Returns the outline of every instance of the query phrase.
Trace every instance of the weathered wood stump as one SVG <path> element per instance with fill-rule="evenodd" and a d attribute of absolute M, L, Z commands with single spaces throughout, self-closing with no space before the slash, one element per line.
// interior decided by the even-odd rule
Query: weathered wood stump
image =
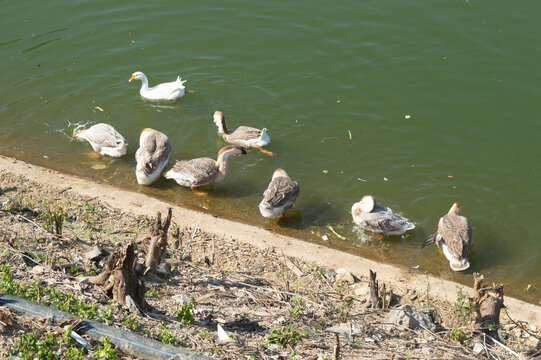
<path fill-rule="evenodd" d="M 126 305 L 126 296 L 129 295 L 140 308 L 144 308 L 145 302 L 144 298 L 145 288 L 143 279 L 137 276 L 134 269 L 135 263 L 135 255 L 134 251 L 135 245 L 133 242 L 124 247 L 116 250 L 110 256 L 105 270 L 99 275 L 90 279 L 93 283 L 103 288 L 113 299 L 123 306 Z"/>
<path fill-rule="evenodd" d="M 161 213 L 159 212 L 157 213 L 157 217 L 154 223 L 151 234 L 151 239 L 145 261 L 146 269 L 147 267 L 146 273 L 150 270 L 155 272 L 159 265 L 163 256 L 166 252 L 167 244 L 168 230 L 171 223 L 172 213 L 172 208 L 169 208 L 167 217 L 162 224 L 161 219 Z"/>
<path fill-rule="evenodd" d="M 475 324 L 477 328 L 483 329 L 487 329 L 490 331 L 494 330 L 497 325 L 499 325 L 500 312 L 504 304 L 503 284 L 496 285 L 494 283 L 492 287 L 483 287 L 483 275 L 478 275 L 475 273 L 473 274 L 474 280 L 474 293 L 477 312 L 477 318 Z"/>
<path fill-rule="evenodd" d="M 384 282 L 380 287 L 376 279 L 377 273 L 369 269 L 370 273 L 369 287 L 370 293 L 370 307 L 373 308 L 383 308 L 381 309 L 389 308 L 393 297 L 393 293 L 391 288 L 387 289 Z"/>
<path fill-rule="evenodd" d="M 372 308 L 378 308 L 379 306 L 379 293 L 378 282 L 376 279 L 377 274 L 371 270 L 369 270 L 370 272 L 369 289 L 370 287 L 370 303 Z"/>

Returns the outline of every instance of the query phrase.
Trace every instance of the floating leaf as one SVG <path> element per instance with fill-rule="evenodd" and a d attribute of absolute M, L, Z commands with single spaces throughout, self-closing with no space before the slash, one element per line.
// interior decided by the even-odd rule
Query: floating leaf
<path fill-rule="evenodd" d="M 332 226 L 331 225 L 327 225 L 327 228 L 339 238 L 343 240 L 346 240 L 346 238 L 345 238 L 336 232 Z"/>
<path fill-rule="evenodd" d="M 349 139 L 352 140 L 352 134 L 350 130 L 348 128 Z"/>
<path fill-rule="evenodd" d="M 321 171 L 324 173 L 327 174 L 328 172 L 329 171 L 325 169 Z"/>
<path fill-rule="evenodd" d="M 531 284 L 528 284 L 526 288 L 526 291 L 530 291 L 531 287 Z"/>

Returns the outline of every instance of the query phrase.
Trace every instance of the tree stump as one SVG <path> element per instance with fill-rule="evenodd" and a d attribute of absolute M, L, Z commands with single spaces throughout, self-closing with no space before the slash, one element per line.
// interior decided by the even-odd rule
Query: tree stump
<path fill-rule="evenodd" d="M 157 213 L 157 217 L 154 223 L 151 234 L 151 239 L 145 261 L 146 269 L 145 273 L 149 271 L 149 270 L 156 271 L 160 263 L 162 258 L 166 251 L 167 245 L 167 240 L 168 230 L 171 223 L 172 213 L 172 208 L 169 208 L 167 217 L 163 223 L 161 221 L 161 213 L 159 212 Z"/>
<path fill-rule="evenodd" d="M 378 283 L 376 279 L 377 274 L 371 270 L 369 270 L 370 272 L 369 289 L 370 287 L 370 299 L 371 307 L 374 308 L 379 308 L 379 294 Z"/>
<path fill-rule="evenodd" d="M 93 283 L 102 287 L 113 299 L 123 306 L 126 305 L 126 296 L 129 295 L 140 308 L 144 308 L 145 303 L 144 298 L 145 290 L 144 281 L 136 275 L 134 268 L 135 264 L 135 255 L 134 251 L 135 245 L 133 242 L 114 251 L 109 258 L 106 268 L 103 273 L 95 277 L 89 278 Z"/>
<path fill-rule="evenodd" d="M 494 283 L 492 287 L 483 287 L 483 275 L 478 275 L 475 273 L 473 274 L 474 280 L 474 293 L 477 312 L 476 327 L 483 329 L 494 330 L 499 323 L 500 312 L 504 304 L 503 284 L 495 285 Z"/>

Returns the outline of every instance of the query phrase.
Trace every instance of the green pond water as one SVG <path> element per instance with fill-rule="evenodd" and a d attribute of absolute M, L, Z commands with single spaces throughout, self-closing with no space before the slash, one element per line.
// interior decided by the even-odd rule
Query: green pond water
<path fill-rule="evenodd" d="M 541 300 L 540 191 L 540 146 L 541 48 L 539 44 L 541 2 L 471 1 L 288 1 L 256 2 L 247 0 L 194 2 L 180 1 L 3 1 L 0 28 L 0 153 L 54 169 L 96 179 L 183 205 L 387 262 L 412 268 L 471 285 L 471 271 L 481 272 L 491 281 L 504 281 L 507 293 L 538 304 Z M 172 160 L 212 156 L 224 145 L 210 116 L 217 109 L 225 113 L 229 126 L 248 125 L 267 128 L 273 143 L 267 148 L 278 155 L 273 158 L 256 151 L 231 159 L 229 177 L 204 199 L 164 178 L 150 187 L 137 186 L 134 171 L 139 132 L 147 126 L 166 133 L 173 142 Z M 455 201 L 462 202 L 462 214 L 469 218 L 475 238 L 470 271 L 455 274 L 434 247 L 421 250 L 420 245 Z M 352 226 L 350 206 L 366 194 L 373 194 L 377 200 L 413 220 L 418 227 L 408 234 L 379 241 Z M 262 219 L 257 206 L 275 168 L 284 168 L 302 187 L 295 209 L 279 222 Z M 129 141 L 128 155 L 120 159 L 87 157 L 90 145 L 71 139 L 74 130 L 101 122 L 112 124 Z M 139 95 L 140 82 L 127 83 L 134 71 L 145 71 L 152 85 L 182 76 L 190 93 L 176 103 L 143 101 Z M 329 223 L 345 240 L 341 240 L 326 227 Z"/>

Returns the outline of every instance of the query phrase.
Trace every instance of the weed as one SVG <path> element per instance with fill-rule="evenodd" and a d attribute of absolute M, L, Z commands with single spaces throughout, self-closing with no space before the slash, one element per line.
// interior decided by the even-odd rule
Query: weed
<path fill-rule="evenodd" d="M 171 329 L 170 329 L 162 324 L 160 324 L 158 328 L 158 340 L 161 342 L 166 344 L 175 346 L 177 342 L 177 340 L 171 333 Z"/>
<path fill-rule="evenodd" d="M 48 231 L 59 236 L 62 236 L 63 224 L 64 220 L 67 220 L 67 216 L 63 211 L 62 207 L 56 208 L 58 209 L 53 209 L 48 205 L 46 211 L 40 215 L 41 219 L 45 220 L 46 225 L 45 226 Z"/>
<path fill-rule="evenodd" d="M 449 330 L 449 334 L 450 338 L 458 342 L 462 343 L 468 339 L 468 337 L 467 335 L 462 329 L 458 328 L 452 328 Z"/>
<path fill-rule="evenodd" d="M 216 353 L 220 353 L 222 349 L 219 347 L 215 345 L 210 346 L 207 350 L 207 351 Z"/>
<path fill-rule="evenodd" d="M 89 204 L 88 204 L 86 209 L 85 212 L 87 214 L 94 215 L 98 215 L 100 214 L 98 210 L 95 209 L 93 205 Z"/>
<path fill-rule="evenodd" d="M 103 337 L 100 344 L 93 353 L 90 355 L 98 359 L 112 360 L 116 360 L 120 359 L 115 355 L 115 352 L 113 348 L 112 348 L 108 337 Z"/>
<path fill-rule="evenodd" d="M 145 294 L 146 297 L 158 298 L 158 294 L 155 288 L 153 288 L 148 290 L 147 291 Z"/>
<path fill-rule="evenodd" d="M 343 322 L 347 321 L 348 316 L 353 303 L 353 298 L 349 297 L 344 299 L 341 303 L 336 306 L 335 309 L 337 312 L 336 316 L 338 322 Z"/>
<path fill-rule="evenodd" d="M 301 315 L 301 311 L 305 310 L 300 306 L 299 305 L 295 305 L 293 308 L 289 309 L 289 311 L 293 317 L 297 318 Z"/>
<path fill-rule="evenodd" d="M 76 267 L 72 267 L 68 269 L 68 273 L 71 275 L 75 276 L 81 272 L 81 270 L 80 266 L 74 266 Z"/>
<path fill-rule="evenodd" d="M 83 348 L 79 348 L 72 346 L 66 350 L 64 357 L 69 360 L 80 360 L 84 359 L 85 355 L 84 350 Z"/>
<path fill-rule="evenodd" d="M 61 359 L 78 360 L 84 358 L 84 349 L 77 347 L 77 343 L 74 339 L 70 337 L 71 330 L 68 325 L 65 329 L 63 336 L 59 338 L 55 337 L 52 333 L 47 334 L 43 336 L 39 336 L 36 330 L 32 331 L 32 332 L 20 335 L 15 345 L 9 352 L 10 358 L 18 358 L 26 360 L 41 359 L 46 359 L 57 360 Z M 57 351 L 60 346 L 66 351 L 62 354 Z"/>
<path fill-rule="evenodd" d="M 265 335 L 267 345 L 268 344 L 274 344 L 278 345 L 282 347 L 291 346 L 293 347 L 298 341 L 301 334 L 301 332 L 295 329 L 291 326 L 289 326 L 279 329 L 275 329 L 273 328 L 269 329 L 269 333 Z"/>
<path fill-rule="evenodd" d="M 132 313 L 126 317 L 122 320 L 122 324 L 132 331 L 137 331 L 141 328 L 141 324 L 139 316 L 135 313 Z"/>
<path fill-rule="evenodd" d="M 293 352 L 288 356 L 287 360 L 295 360 L 296 358 L 295 352 Z"/>
<path fill-rule="evenodd" d="M 195 304 L 195 301 L 193 296 L 187 304 L 179 307 L 176 313 L 176 319 L 182 323 L 191 325 L 195 323 L 195 320 L 193 314 L 193 308 Z"/>
<path fill-rule="evenodd" d="M 206 338 L 210 336 L 211 335 L 209 331 L 205 330 L 203 331 L 198 333 L 196 336 L 200 338 Z"/>
<path fill-rule="evenodd" d="M 455 315 L 458 317 L 460 325 L 465 325 L 469 323 L 471 319 L 475 312 L 475 307 L 471 300 L 467 295 L 463 293 L 461 289 L 457 292 L 457 300 L 455 304 Z"/>
<path fill-rule="evenodd" d="M 36 330 L 35 330 L 30 333 L 20 335 L 17 343 L 10 352 L 10 355 L 26 359 L 40 358 L 49 359 L 61 359 L 58 355 L 54 353 L 51 349 L 58 345 L 58 343 L 55 339 L 53 334 L 48 334 L 44 337 L 39 337 Z"/>

